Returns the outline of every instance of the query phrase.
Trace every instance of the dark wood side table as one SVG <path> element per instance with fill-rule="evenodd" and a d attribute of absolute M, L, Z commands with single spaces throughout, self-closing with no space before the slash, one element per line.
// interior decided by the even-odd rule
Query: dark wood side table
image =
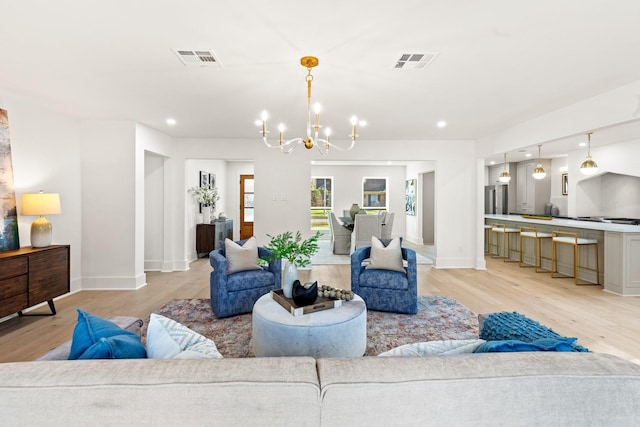
<path fill-rule="evenodd" d="M 20 316 L 35 315 L 56 315 L 53 298 L 70 292 L 70 245 L 52 245 L 44 248 L 25 247 L 12 251 L 0 252 L 0 318 L 17 312 Z M 22 310 L 45 301 L 48 303 L 51 313 L 41 314 L 23 314 Z"/>
<path fill-rule="evenodd" d="M 233 220 L 229 219 L 221 221 L 215 221 L 210 224 L 196 224 L 196 251 L 199 258 L 202 254 L 207 255 L 213 250 L 220 249 L 224 243 L 225 238 L 233 239 Z"/>

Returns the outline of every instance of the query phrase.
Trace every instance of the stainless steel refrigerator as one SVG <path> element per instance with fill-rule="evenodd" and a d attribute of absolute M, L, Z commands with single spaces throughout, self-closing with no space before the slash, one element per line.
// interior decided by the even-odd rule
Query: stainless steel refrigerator
<path fill-rule="evenodd" d="M 485 214 L 509 214 L 508 199 L 508 185 L 489 185 L 485 187 Z"/>

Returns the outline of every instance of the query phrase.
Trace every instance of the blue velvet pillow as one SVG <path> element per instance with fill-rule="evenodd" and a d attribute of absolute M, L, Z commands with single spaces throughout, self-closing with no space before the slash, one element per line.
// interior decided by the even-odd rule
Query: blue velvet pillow
<path fill-rule="evenodd" d="M 128 335 L 118 335 L 106 338 L 100 338 L 98 342 L 89 347 L 86 351 L 82 353 L 78 359 L 124 359 L 147 358 L 146 351 L 139 338 Z"/>
<path fill-rule="evenodd" d="M 566 338 L 562 339 L 548 338 L 543 338 L 528 342 L 515 340 L 489 341 L 485 342 L 475 349 L 474 353 L 503 352 L 521 352 L 544 351 L 569 352 L 573 351 L 572 345 L 576 340 L 576 338 Z"/>
<path fill-rule="evenodd" d="M 81 309 L 77 309 L 78 315 L 78 320 L 74 330 L 71 348 L 69 356 L 69 360 L 85 358 L 142 358 L 146 357 L 146 353 L 138 335 L 133 332 L 123 329 L 114 323 L 94 315 L 86 312 Z M 83 355 L 88 352 L 86 357 Z M 92 355 L 96 357 L 87 357 Z"/>
<path fill-rule="evenodd" d="M 526 342 L 531 342 L 542 338 L 563 339 L 567 339 L 551 329 L 517 312 L 497 312 L 489 315 L 484 321 L 478 338 L 488 341 L 505 341 L 514 340 Z M 573 352 L 588 352 L 588 349 L 572 342 L 571 346 Z"/>

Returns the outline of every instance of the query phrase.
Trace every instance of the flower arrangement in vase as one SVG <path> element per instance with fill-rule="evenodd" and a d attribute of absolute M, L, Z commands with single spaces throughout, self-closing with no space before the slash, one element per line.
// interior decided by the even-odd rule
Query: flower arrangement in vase
<path fill-rule="evenodd" d="M 215 210 L 216 203 L 220 198 L 217 188 L 213 187 L 213 189 L 208 183 L 200 187 L 192 187 L 188 189 L 188 193 L 192 195 L 202 206 L 208 208 L 205 212 L 209 214 L 209 218 L 213 217 L 213 213 Z M 210 218 L 209 221 L 205 220 L 205 224 L 206 223 L 210 222 Z"/>
<path fill-rule="evenodd" d="M 298 279 L 298 274 L 297 269 L 305 267 L 311 263 L 311 257 L 319 250 L 318 240 L 321 235 L 319 231 L 309 238 L 305 240 L 302 239 L 301 231 L 297 231 L 295 238 L 292 232 L 288 231 L 287 232 L 274 236 L 267 234 L 271 239 L 270 243 L 264 248 L 272 252 L 274 259 L 280 258 L 287 261 L 284 268 L 283 283 L 282 284 L 284 296 L 288 298 L 292 298 L 292 290 L 293 282 Z"/>

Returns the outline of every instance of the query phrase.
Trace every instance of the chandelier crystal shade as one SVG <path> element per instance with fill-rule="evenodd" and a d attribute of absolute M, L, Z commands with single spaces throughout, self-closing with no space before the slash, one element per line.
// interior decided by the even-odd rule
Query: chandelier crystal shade
<path fill-rule="evenodd" d="M 507 153 L 504 153 L 504 168 L 498 179 L 499 179 L 499 181 L 503 183 L 507 183 L 511 180 L 511 176 L 507 170 Z"/>
<path fill-rule="evenodd" d="M 538 161 L 537 165 L 532 174 L 533 178 L 537 180 L 540 180 L 545 178 L 546 176 L 546 172 L 542 166 L 540 157 L 541 145 L 538 145 Z"/>
<path fill-rule="evenodd" d="M 590 153 L 590 142 L 591 136 L 593 132 L 587 132 L 588 140 L 588 151 L 586 160 L 581 164 L 580 169 L 581 173 L 589 176 L 596 174 L 598 170 L 598 166 L 596 162 L 592 160 Z"/>
<path fill-rule="evenodd" d="M 351 125 L 351 132 L 349 136 L 351 140 L 350 146 L 342 147 L 334 144 L 330 139 L 332 134 L 330 128 L 324 128 L 325 138 L 319 136 L 320 129 L 323 127 L 320 123 L 320 116 L 321 106 L 317 102 L 314 106 L 313 124 L 312 121 L 311 100 L 313 75 L 311 73 L 312 69 L 319 64 L 318 58 L 311 56 L 306 56 L 300 59 L 301 65 L 307 68 L 307 76 L 304 78 L 307 83 L 307 112 L 306 137 L 298 137 L 286 140 L 284 136 L 285 127 L 282 123 L 278 125 L 279 137 L 278 144 L 273 144 L 268 141 L 268 137 L 269 131 L 267 125 L 268 113 L 263 111 L 259 120 L 255 121 L 257 125 L 261 126 L 261 131 L 262 138 L 267 147 L 272 148 L 279 148 L 283 153 L 288 154 L 302 144 L 308 149 L 312 149 L 315 145 L 323 156 L 328 154 L 330 147 L 342 151 L 347 151 L 354 148 L 357 137 L 357 127 L 366 125 L 366 121 L 358 121 L 357 117 L 353 116 L 350 121 Z"/>

